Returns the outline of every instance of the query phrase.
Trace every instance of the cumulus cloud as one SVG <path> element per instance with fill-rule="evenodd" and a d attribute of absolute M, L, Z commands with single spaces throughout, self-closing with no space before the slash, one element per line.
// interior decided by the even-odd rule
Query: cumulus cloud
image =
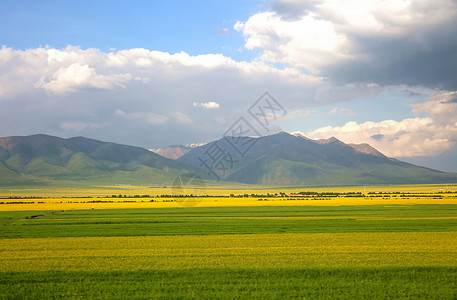
<path fill-rule="evenodd" d="M 65 136 L 72 132 L 96 138 L 149 147 L 159 141 L 165 146 L 170 143 L 204 141 L 215 139 L 254 102 L 267 90 L 286 107 L 304 106 L 304 102 L 312 103 L 318 85 L 322 82 L 320 78 L 303 73 L 295 68 L 277 68 L 262 61 L 236 61 L 221 54 L 190 55 L 183 52 L 173 54 L 145 49 L 129 49 L 112 52 L 69 46 L 60 50 L 48 47 L 23 50 L 18 50 L 7 47 L 0 48 L 0 127 L 4 135 L 18 135 L 40 132 Z M 193 103 L 193 99 L 219 99 L 216 101 L 198 101 L 204 109 L 192 109 L 188 104 Z M 101 127 L 89 126 L 88 124 L 111 124 Z M 206 108 L 213 112 L 208 115 Z M 144 137 L 155 137 L 150 140 Z"/>
<path fill-rule="evenodd" d="M 457 34 L 457 3 L 452 0 L 424 1 L 397 1 L 393 0 L 341 1 L 326 0 L 318 1 L 278 0 L 272 3 L 270 10 L 252 15 L 247 21 L 235 23 L 234 29 L 243 33 L 246 38 L 245 48 L 262 50 L 262 59 L 271 62 L 284 64 L 307 70 L 316 75 L 323 76 L 334 82 L 342 84 L 374 82 L 383 85 L 395 85 L 399 84 L 437 86 L 447 89 L 457 89 L 457 80 L 455 74 L 457 67 L 457 45 L 454 41 Z"/>
<path fill-rule="evenodd" d="M 218 103 L 211 101 L 209 102 L 204 102 L 200 103 L 198 102 L 194 102 L 193 105 L 195 107 L 203 107 L 207 109 L 211 109 L 220 108 L 220 105 Z"/>
<path fill-rule="evenodd" d="M 294 69 L 277 69 L 260 61 L 246 62 L 237 62 L 220 54 L 209 54 L 192 56 L 184 52 L 172 54 L 164 52 L 144 49 L 130 49 L 106 53 L 96 49 L 82 49 L 78 47 L 69 46 L 64 49 L 44 48 L 17 50 L 3 46 L 0 50 L 0 99 L 13 96 L 38 89 L 42 89 L 59 95 L 73 93 L 86 89 L 109 89 L 124 88 L 133 82 L 152 83 L 162 80 L 189 80 L 189 76 L 194 75 L 198 81 L 201 74 L 211 77 L 215 73 L 225 72 L 228 76 L 241 75 L 249 76 L 256 73 L 259 79 L 269 80 L 279 77 L 287 81 L 293 81 L 307 86 L 315 85 L 318 80 L 312 76 L 301 73 Z M 221 81 L 221 86 L 225 83 Z M 157 78 L 161 76 L 165 78 Z"/>
<path fill-rule="evenodd" d="M 296 20 L 283 20 L 280 15 L 274 12 L 263 12 L 251 16 L 247 22 L 243 24 L 237 23 L 234 28 L 242 32 L 247 37 L 245 47 L 248 49 L 259 49 L 263 51 L 262 59 L 276 63 L 282 63 L 308 70 L 316 73 L 321 65 L 331 63 L 344 58 L 344 51 L 337 50 L 345 46 L 346 40 L 344 36 L 336 32 L 331 23 L 327 21 L 314 18 L 308 15 Z"/>
<path fill-rule="evenodd" d="M 427 113 L 430 117 L 424 117 L 408 118 L 400 121 L 390 120 L 386 120 L 379 122 L 365 122 L 360 124 L 353 121 L 349 122 L 342 126 L 329 126 L 320 128 L 305 134 L 310 138 L 315 139 L 328 138 L 333 136 L 347 143 L 368 143 L 383 153 L 388 156 L 396 157 L 434 156 L 440 154 L 452 148 L 457 140 L 457 104 L 453 100 L 457 92 L 446 92 L 435 95 L 426 101 L 422 103 L 412 105 L 413 111 L 417 113 L 423 112 Z"/>
<path fill-rule="evenodd" d="M 70 92 L 74 92 L 78 89 L 91 88 L 110 89 L 116 86 L 125 87 L 122 83 L 130 80 L 131 76 L 128 74 L 116 74 L 108 76 L 104 75 L 97 75 L 95 69 L 90 67 L 88 64 L 82 65 L 79 63 L 74 63 L 69 66 L 60 68 L 53 74 L 51 79 L 47 80 L 43 75 L 38 82 L 34 86 L 38 88 L 40 87 L 48 91 L 50 91 L 56 94 L 64 94 Z"/>
<path fill-rule="evenodd" d="M 457 124 L 457 91 L 452 92 L 438 93 L 432 96 L 425 102 L 411 105 L 415 114 L 419 114 L 423 112 L 427 113 L 433 118 L 434 122 L 438 124 L 443 126 L 451 124 Z"/>

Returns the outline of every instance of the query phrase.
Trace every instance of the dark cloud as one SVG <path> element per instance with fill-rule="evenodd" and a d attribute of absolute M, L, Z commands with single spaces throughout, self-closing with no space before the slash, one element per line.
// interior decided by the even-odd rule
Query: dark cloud
<path fill-rule="evenodd" d="M 452 98 L 448 99 L 445 103 L 457 103 L 457 94 L 455 95 L 453 95 Z M 443 103 L 442 101 L 441 103 Z"/>
<path fill-rule="evenodd" d="M 383 86 L 419 86 L 442 90 L 457 90 L 457 3 L 451 0 L 429 1 L 411 1 L 403 4 L 381 5 L 375 1 L 325 1 L 274 0 L 271 5 L 269 14 L 259 13 L 255 18 L 251 17 L 244 25 L 244 32 L 247 39 L 246 45 L 248 49 L 259 49 L 264 52 L 263 59 L 309 71 L 313 75 L 322 76 L 334 85 L 343 86 L 347 84 L 368 84 L 373 83 Z"/>
<path fill-rule="evenodd" d="M 354 34 L 348 35 L 352 45 L 350 53 L 354 58 L 353 60 L 344 60 L 331 65 L 323 66 L 320 72 L 334 82 L 347 83 L 374 82 L 381 85 L 397 85 L 422 86 L 447 90 L 457 90 L 457 19 L 445 23 L 425 28 L 420 27 L 403 35 L 390 36 L 366 35 L 360 35 Z"/>
<path fill-rule="evenodd" d="M 295 0 L 275 0 L 270 3 L 271 10 L 275 12 L 280 15 L 282 19 L 287 20 L 292 20 L 300 18 L 308 12 L 314 10 L 316 5 L 320 1 L 312 0 L 299 1 Z"/>
<path fill-rule="evenodd" d="M 371 139 L 376 140 L 378 141 L 383 139 L 384 137 L 384 135 L 382 134 L 378 134 L 370 136 Z"/>
<path fill-rule="evenodd" d="M 423 94 L 419 93 L 406 89 L 401 91 L 404 92 L 408 97 L 409 98 L 417 97 L 422 95 Z"/>

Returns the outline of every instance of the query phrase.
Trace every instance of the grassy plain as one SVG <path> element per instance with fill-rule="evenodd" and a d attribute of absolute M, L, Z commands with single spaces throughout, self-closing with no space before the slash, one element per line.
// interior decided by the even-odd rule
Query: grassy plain
<path fill-rule="evenodd" d="M 0 250 L 3 254 L 0 258 L 0 271 L 81 271 L 85 270 L 102 271 L 169 270 L 195 268 L 224 268 L 228 269 L 249 268 L 296 268 L 319 267 L 396 267 L 419 266 L 440 266 L 457 267 L 457 232 L 365 232 L 361 233 L 285 233 L 277 234 L 195 235 L 125 237 L 91 237 L 3 239 Z"/>
<path fill-rule="evenodd" d="M 146 270 L 132 271 L 85 271 L 5 272 L 0 278 L 0 299 L 455 299 L 457 295 L 456 287 L 457 273 L 456 268 L 444 267 L 387 267 L 385 268 L 323 268 L 223 269 Z"/>
<path fill-rule="evenodd" d="M 111 299 L 172 298 L 178 299 L 239 298 L 275 299 L 282 298 L 309 298 L 378 299 L 396 298 L 453 299 L 457 297 L 457 209 L 456 186 L 429 185 L 423 186 L 268 188 L 239 187 L 235 189 L 209 187 L 205 193 L 213 197 L 191 198 L 196 203 L 184 203 L 160 196 L 172 191 L 168 188 L 120 186 L 73 190 L 10 189 L 0 192 L 0 246 L 0 299 L 64 299 L 107 298 Z M 314 191 L 322 194 L 316 195 L 295 196 L 302 191 Z M 336 193 L 362 193 L 330 195 Z"/>
<path fill-rule="evenodd" d="M 134 236 L 179 235 L 198 235 L 288 233 L 323 233 L 366 232 L 400 232 L 421 231 L 426 232 L 457 231 L 457 205 L 391 205 L 387 206 L 365 205 L 363 206 L 314 206 L 230 207 L 210 207 L 204 208 L 196 207 L 132 209 L 109 209 L 50 211 L 9 211 L 0 213 L 0 238 L 38 238 L 61 237 Z"/>

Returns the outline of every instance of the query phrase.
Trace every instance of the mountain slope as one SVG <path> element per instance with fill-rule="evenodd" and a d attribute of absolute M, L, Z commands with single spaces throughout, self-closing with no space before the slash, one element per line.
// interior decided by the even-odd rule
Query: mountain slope
<path fill-rule="evenodd" d="M 233 164 L 228 164 L 226 158 L 225 163 L 227 168 L 222 171 L 220 166 L 213 169 L 220 177 L 226 180 L 235 181 L 246 183 L 284 185 L 294 185 L 311 184 L 315 185 L 330 184 L 367 184 L 424 183 L 457 182 L 457 174 L 446 173 L 417 166 L 389 158 L 367 144 L 357 145 L 348 145 L 334 138 L 316 141 L 282 132 L 272 135 L 258 138 L 242 137 L 243 143 L 254 145 L 242 156 L 237 153 L 227 140 L 222 139 L 197 148 L 182 156 L 178 161 L 198 167 L 208 176 L 215 176 L 202 164 L 201 160 L 211 161 L 210 153 L 214 156 L 214 149 L 222 149 L 233 157 Z"/>
<path fill-rule="evenodd" d="M 189 167 L 175 161 L 168 159 L 142 148 L 99 141 L 82 137 L 66 139 L 39 134 L 30 136 L 0 138 L 0 183 L 35 180 L 87 180 L 110 183 L 160 183 L 171 182 L 176 175 L 182 172 L 189 171 Z"/>
<path fill-rule="evenodd" d="M 184 155 L 193 149 L 193 148 L 181 145 L 172 145 L 165 148 L 152 149 L 148 149 L 151 151 L 164 157 L 171 159 L 177 159 Z"/>

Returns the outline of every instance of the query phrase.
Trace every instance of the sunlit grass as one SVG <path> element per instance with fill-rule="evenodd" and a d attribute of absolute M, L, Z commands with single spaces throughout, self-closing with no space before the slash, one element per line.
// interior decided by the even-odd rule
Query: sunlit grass
<path fill-rule="evenodd" d="M 3 239 L 0 248 L 0 271 L 96 270 L 126 270 L 204 268 L 276 268 L 299 267 L 372 267 L 395 266 L 457 266 L 457 232 L 425 232 L 375 233 L 322 233 L 233 235 L 120 237 L 81 237 L 33 239 Z"/>

